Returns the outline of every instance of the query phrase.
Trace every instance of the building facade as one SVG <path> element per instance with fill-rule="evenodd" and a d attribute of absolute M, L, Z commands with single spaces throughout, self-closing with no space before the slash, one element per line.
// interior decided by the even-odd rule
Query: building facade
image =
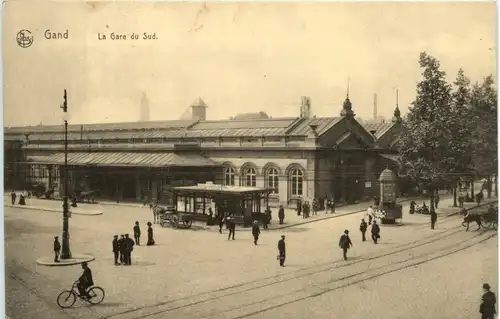
<path fill-rule="evenodd" d="M 101 197 L 123 200 L 158 200 L 168 202 L 169 187 L 187 185 L 211 181 L 218 184 L 265 187 L 271 188 L 270 202 L 272 206 L 283 205 L 292 206 L 300 199 L 333 197 L 338 202 L 353 202 L 378 195 L 378 176 L 384 168 L 395 165 L 396 147 L 402 123 L 398 107 L 392 122 L 363 126 L 356 121 L 351 102 L 348 96 L 338 117 L 310 117 L 310 99 L 304 97 L 299 118 L 283 118 L 235 119 L 212 121 L 205 120 L 207 105 L 199 98 L 193 105 L 193 120 L 104 124 L 69 125 L 68 163 L 69 191 L 81 191 L 98 190 Z M 5 129 L 5 154 L 6 188 L 15 187 L 15 181 L 40 182 L 61 192 L 64 160 L 64 134 L 62 126 L 15 127 Z"/>

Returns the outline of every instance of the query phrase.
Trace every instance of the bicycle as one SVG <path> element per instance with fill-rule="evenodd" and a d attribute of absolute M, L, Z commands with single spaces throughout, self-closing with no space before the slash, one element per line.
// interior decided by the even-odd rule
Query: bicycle
<path fill-rule="evenodd" d="M 90 303 L 90 304 L 95 305 L 100 303 L 104 300 L 105 294 L 104 290 L 100 287 L 96 286 L 92 286 L 86 289 L 88 294 L 89 294 L 90 298 L 85 297 L 80 295 L 77 285 L 78 281 L 73 284 L 71 290 L 67 290 L 60 293 L 57 298 L 57 304 L 62 308 L 69 308 L 73 306 L 76 301 L 77 296 L 80 299 Z"/>

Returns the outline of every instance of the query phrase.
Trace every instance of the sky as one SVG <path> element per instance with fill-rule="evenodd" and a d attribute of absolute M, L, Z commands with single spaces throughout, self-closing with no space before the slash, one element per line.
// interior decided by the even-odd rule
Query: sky
<path fill-rule="evenodd" d="M 266 111 L 272 117 L 297 117 L 302 95 L 311 97 L 312 113 L 318 116 L 339 116 L 349 81 L 349 95 L 356 115 L 366 120 L 372 117 L 374 92 L 378 97 L 378 114 L 391 119 L 396 103 L 396 89 L 399 89 L 399 107 L 404 115 L 415 98 L 416 83 L 422 78 L 418 63 L 419 53 L 425 51 L 439 60 L 451 82 L 461 66 L 473 83 L 490 74 L 496 75 L 496 8 L 494 3 L 396 3 L 208 3 L 60 2 L 4 1 L 3 44 L 4 126 L 12 126 L 60 124 L 62 120 L 61 104 L 64 88 L 68 90 L 69 122 L 73 124 L 139 121 L 141 99 L 144 93 L 150 103 L 150 120 L 177 120 L 199 96 L 207 103 L 207 120 L 226 119 L 239 113 Z M 33 36 L 33 44 L 27 48 L 20 47 L 15 38 L 21 29 L 29 30 Z M 45 39 L 44 34 L 48 28 L 53 32 L 68 32 L 68 39 Z M 110 40 L 111 33 L 127 35 L 127 40 Z M 157 39 L 142 40 L 143 32 L 155 35 Z M 132 33 L 140 35 L 138 40 L 129 39 Z M 99 35 L 107 35 L 107 40 L 99 40 Z"/>

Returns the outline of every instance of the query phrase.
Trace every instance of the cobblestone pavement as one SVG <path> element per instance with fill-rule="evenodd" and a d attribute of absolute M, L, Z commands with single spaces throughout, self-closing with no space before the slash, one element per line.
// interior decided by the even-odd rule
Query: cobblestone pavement
<path fill-rule="evenodd" d="M 148 209 L 138 210 L 133 207 L 108 208 L 104 215 L 90 216 L 73 215 L 70 221 L 71 249 L 76 254 L 93 254 L 97 259 L 90 263 L 97 284 L 106 290 L 106 298 L 102 305 L 90 307 L 78 304 L 76 308 L 62 311 L 55 305 L 58 292 L 68 288 L 81 272 L 80 266 L 52 268 L 35 265 L 35 259 L 51 253 L 53 236 L 61 234 L 62 216 L 49 212 L 6 208 L 5 215 L 7 314 L 12 318 L 40 318 L 40 312 L 47 318 L 180 318 L 241 318 L 247 316 L 266 318 L 278 318 L 285 314 L 297 318 L 457 318 L 456 313 L 475 313 L 482 282 L 488 280 L 496 292 L 497 275 L 497 251 L 496 238 L 486 240 L 494 231 L 475 231 L 474 225 L 468 233 L 461 225 L 461 217 L 440 215 L 437 229 L 429 230 L 429 216 L 409 215 L 407 204 L 404 209 L 404 226 L 381 226 L 381 243 L 361 242 L 358 228 L 363 212 L 277 231 L 263 231 L 258 246 L 254 246 L 249 232 L 236 232 L 236 240 L 227 241 L 227 232 L 222 235 L 215 232 L 199 231 L 196 227 L 188 230 L 154 227 L 156 247 L 134 247 L 132 267 L 114 266 L 110 243 L 114 234 L 131 233 L 135 219 L 141 223 L 144 242 L 146 231 L 145 223 L 152 217 Z M 350 229 L 354 247 L 349 253 L 351 260 L 342 261 L 337 239 L 344 229 Z M 287 267 L 278 267 L 276 259 L 276 245 L 281 233 L 287 236 Z M 442 259 L 411 266 L 415 262 L 421 262 L 476 243 L 471 249 L 448 256 L 454 267 Z M 435 304 L 450 304 L 437 316 L 425 316 L 426 309 L 433 309 L 420 301 Z M 451 205 L 443 200 L 442 207 Z M 374 277 L 386 272 L 384 276 Z"/>

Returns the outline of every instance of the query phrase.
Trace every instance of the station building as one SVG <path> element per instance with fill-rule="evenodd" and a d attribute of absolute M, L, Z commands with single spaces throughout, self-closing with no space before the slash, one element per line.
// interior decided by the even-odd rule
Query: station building
<path fill-rule="evenodd" d="M 396 167 L 397 145 L 402 126 L 400 111 L 397 105 L 391 122 L 361 125 L 355 117 L 348 95 L 336 116 L 328 117 L 315 117 L 310 115 L 311 104 L 308 98 L 302 98 L 299 117 L 290 118 L 270 118 L 262 113 L 240 115 L 228 120 L 206 121 L 207 105 L 199 98 L 192 106 L 192 119 L 188 120 L 72 125 L 68 125 L 68 162 L 69 192 L 99 190 L 101 198 L 125 201 L 158 200 L 163 203 L 169 203 L 169 187 L 194 185 L 198 183 L 212 182 L 218 184 L 265 187 L 273 189 L 269 201 L 272 206 L 282 205 L 293 206 L 298 199 L 333 198 L 338 202 L 353 202 L 378 195 L 379 191 L 378 177 L 385 167 Z M 58 193 L 63 193 L 64 155 L 64 126 L 47 126 L 12 127 L 4 129 L 5 188 L 22 187 L 15 182 L 40 183 L 54 187 Z"/>

